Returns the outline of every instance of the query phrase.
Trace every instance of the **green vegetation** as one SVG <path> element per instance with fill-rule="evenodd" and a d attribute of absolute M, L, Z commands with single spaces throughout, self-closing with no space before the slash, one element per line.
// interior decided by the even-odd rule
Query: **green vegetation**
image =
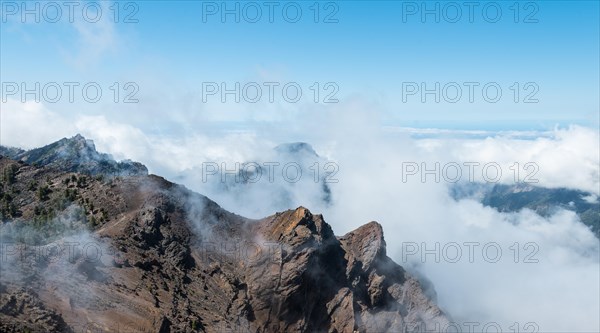
<path fill-rule="evenodd" d="M 18 216 L 18 211 L 16 206 L 12 200 L 13 200 L 12 196 L 9 195 L 11 194 L 5 193 L 7 194 L 3 194 L 2 198 L 0 201 L 0 219 L 3 220 L 10 218 L 13 218 Z"/>
<path fill-rule="evenodd" d="M 90 197 L 83 197 L 83 189 L 88 188 L 92 182 L 105 180 L 102 175 L 92 177 L 73 174 L 62 177 L 50 174 L 46 174 L 38 178 L 31 178 L 24 180 L 22 185 L 18 183 L 17 175 L 19 170 L 18 165 L 12 164 L 2 168 L 0 166 L 0 222 L 21 217 L 25 214 L 27 218 L 21 225 L 23 229 L 34 228 L 38 237 L 53 237 L 76 225 L 82 227 L 86 225 L 91 228 L 98 227 L 108 220 L 108 212 L 94 203 Z M 23 198 L 19 196 L 20 191 L 26 191 L 27 196 Z"/>
<path fill-rule="evenodd" d="M 44 201 L 48 200 L 49 199 L 49 195 L 51 192 L 51 191 L 47 185 L 42 186 L 38 187 L 37 195 L 39 200 Z"/>
<path fill-rule="evenodd" d="M 35 191 L 38 186 L 38 183 L 34 180 L 30 180 L 30 183 L 29 181 L 27 189 L 30 191 Z"/>
<path fill-rule="evenodd" d="M 79 188 L 83 188 L 87 187 L 87 178 L 86 176 L 82 176 L 78 178 L 76 178 L 77 187 Z"/>
<path fill-rule="evenodd" d="M 78 196 L 78 191 L 75 189 L 72 190 L 68 188 L 64 190 L 64 198 L 70 202 L 75 202 Z"/>
<path fill-rule="evenodd" d="M 101 221 L 104 222 L 108 221 L 108 214 L 104 208 L 102 208 L 100 209 L 101 215 Z"/>
<path fill-rule="evenodd" d="M 5 184 L 9 186 L 15 183 L 16 179 L 16 173 L 18 169 L 16 165 L 12 164 L 3 169 L 2 175 L 2 179 Z"/>
<path fill-rule="evenodd" d="M 13 218 L 18 216 L 18 211 L 16 206 L 14 202 L 15 192 L 17 192 L 11 184 L 7 191 L 4 191 L 5 184 L 3 182 L 1 187 L 0 185 L 0 220 L 5 220 L 9 218 Z"/>
<path fill-rule="evenodd" d="M 43 226 L 47 226 L 50 222 L 56 218 L 56 210 L 52 207 L 36 206 L 34 209 L 34 215 L 33 222 L 35 227 L 39 228 Z"/>

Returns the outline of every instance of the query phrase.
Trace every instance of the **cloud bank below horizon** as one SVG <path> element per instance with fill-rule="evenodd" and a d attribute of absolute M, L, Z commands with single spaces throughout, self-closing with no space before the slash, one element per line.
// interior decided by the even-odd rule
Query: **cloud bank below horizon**
<path fill-rule="evenodd" d="M 281 142 L 281 130 L 275 124 L 272 131 L 221 133 L 217 135 L 199 133 L 174 136 L 152 134 L 131 124 L 114 122 L 103 116 L 80 116 L 71 121 L 40 104 L 9 102 L 3 106 L 0 141 L 2 145 L 30 148 L 43 145 L 78 132 L 95 141 L 98 150 L 112 154 L 117 159 L 129 158 L 146 164 L 150 171 L 182 184 L 215 200 L 226 209 L 250 217 L 263 217 L 277 211 L 302 205 L 317 213 L 322 213 L 339 235 L 374 219 L 383 225 L 390 257 L 406 268 L 431 280 L 436 288 L 439 304 L 459 322 L 497 323 L 505 332 L 516 322 L 523 332 L 527 323 L 535 323 L 541 331 L 599 331 L 600 324 L 597 320 L 600 271 L 598 240 L 574 213 L 562 209 L 546 219 L 527 209 L 513 213 L 501 213 L 472 200 L 455 200 L 447 193 L 451 182 L 428 175 L 424 182 L 419 173 L 404 179 L 403 165 L 410 163 L 434 169 L 435 164 L 497 163 L 503 171 L 498 183 L 514 184 L 514 172 L 510 168 L 517 161 L 521 169 L 527 163 L 535 163 L 539 168 L 535 175 L 536 185 L 552 188 L 563 187 L 590 192 L 596 198 L 600 195 L 598 130 L 577 126 L 554 130 L 548 135 L 525 139 L 499 135 L 482 138 L 414 138 L 408 133 L 384 132 L 374 119 L 373 112 L 354 104 L 336 106 L 346 110 L 344 117 L 318 115 L 313 132 L 304 133 L 302 139 L 312 144 L 320 155 L 338 166 L 337 183 L 331 183 L 332 202 L 326 206 L 315 192 L 317 187 L 304 183 L 293 183 L 277 176 L 276 184 L 294 195 L 286 202 L 274 201 L 268 187 L 255 184 L 242 196 L 233 196 L 215 183 L 202 181 L 202 167 L 204 162 L 215 161 L 229 164 L 277 159 L 272 149 Z M 314 119 L 307 115 L 290 129 L 289 141 L 297 141 L 296 128 L 306 128 Z M 490 243 L 503 252 L 495 263 L 481 249 Z M 455 251 L 458 244 L 463 254 L 457 262 L 451 262 L 444 250 Z M 465 244 L 478 243 L 471 263 Z M 431 252 L 437 245 L 441 256 L 439 263 Z M 357 128 L 356 134 L 348 134 L 347 128 Z M 40 132 L 30 135 L 32 127 Z"/>

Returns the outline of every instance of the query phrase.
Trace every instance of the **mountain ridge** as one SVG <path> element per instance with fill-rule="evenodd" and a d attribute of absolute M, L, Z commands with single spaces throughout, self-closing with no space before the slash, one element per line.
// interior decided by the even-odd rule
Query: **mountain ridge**
<path fill-rule="evenodd" d="M 109 332 L 115 329 L 162 332 L 219 332 L 225 330 L 256 332 L 347 332 L 404 331 L 408 328 L 448 324 L 449 319 L 424 292 L 419 281 L 386 256 L 382 225 L 371 222 L 343 236 L 336 236 L 322 216 L 302 207 L 277 213 L 261 219 L 248 219 L 225 210 L 209 198 L 155 175 L 125 175 L 102 177 L 71 171 L 71 164 L 54 164 L 47 150 L 45 156 L 49 166 L 36 166 L 0 156 L 0 168 L 4 171 L 1 186 L 2 202 L 14 206 L 7 214 L 3 210 L 0 236 L 2 243 L 33 249 L 35 253 L 11 251 L 5 254 L 0 282 L 0 331 L 23 330 L 50 332 L 90 330 Z M 66 244 L 79 244 L 80 252 L 36 251 L 40 248 L 64 248 Z M 92 261 L 82 248 L 91 243 L 102 255 Z"/>
<path fill-rule="evenodd" d="M 456 200 L 467 198 L 472 198 L 480 202 L 484 205 L 496 209 L 500 212 L 515 212 L 525 209 L 530 209 L 544 217 L 548 217 L 562 209 L 575 212 L 582 222 L 600 239 L 600 203 L 597 197 L 593 200 L 585 200 L 594 196 L 590 193 L 579 190 L 564 188 L 546 188 L 529 184 L 516 184 L 512 185 L 500 184 L 481 184 L 475 183 L 450 188 L 451 196 Z"/>

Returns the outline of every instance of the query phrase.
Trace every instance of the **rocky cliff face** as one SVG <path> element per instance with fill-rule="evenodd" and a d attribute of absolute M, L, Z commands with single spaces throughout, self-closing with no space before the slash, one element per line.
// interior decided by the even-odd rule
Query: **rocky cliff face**
<path fill-rule="evenodd" d="M 0 161 L 0 170 L 12 170 L 1 180 L 2 199 L 14 207 L 3 214 L 4 221 L 0 229 L 2 265 L 0 269 L 0 331 L 71 332 L 363 332 L 399 332 L 448 323 L 446 316 L 424 293 L 418 281 L 387 257 L 382 227 L 373 221 L 339 238 L 320 215 L 315 215 L 303 207 L 283 212 L 258 220 L 250 220 L 226 211 L 209 199 L 156 176 L 98 177 L 47 167 L 36 167 L 4 157 Z"/>

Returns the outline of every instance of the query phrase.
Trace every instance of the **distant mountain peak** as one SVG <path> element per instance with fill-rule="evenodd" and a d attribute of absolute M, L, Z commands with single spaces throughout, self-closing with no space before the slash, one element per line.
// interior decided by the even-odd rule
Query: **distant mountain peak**
<path fill-rule="evenodd" d="M 303 142 L 293 142 L 291 143 L 287 143 L 281 144 L 275 147 L 275 150 L 280 153 L 296 154 L 303 153 L 318 157 L 318 155 L 311 145 L 307 143 Z"/>
<path fill-rule="evenodd" d="M 90 139 L 87 139 L 79 133 L 74 136 L 70 138 L 64 138 L 60 141 L 65 141 L 69 143 L 81 145 L 83 147 L 89 147 L 94 149 L 95 151 L 95 146 L 94 141 Z"/>
<path fill-rule="evenodd" d="M 64 138 L 45 146 L 25 151 L 19 149 L 0 147 L 0 154 L 4 155 L 14 160 L 19 160 L 34 165 L 48 167 L 68 172 L 77 172 L 95 175 L 102 174 L 108 176 L 133 175 L 148 175 L 148 170 L 143 164 L 128 160 L 117 162 L 111 155 L 98 152 L 93 140 L 87 139 L 80 134 L 77 134 L 70 138 Z"/>
<path fill-rule="evenodd" d="M 112 158 L 110 155 L 106 154 L 99 153 L 96 149 L 96 147 L 93 140 L 87 139 L 80 134 L 78 134 L 70 138 L 64 138 L 56 142 L 54 147 L 51 148 L 55 149 L 60 150 L 64 153 L 77 155 L 79 157 L 86 156 L 93 159 Z M 50 144 L 41 148 L 49 148 L 54 144 Z"/>

